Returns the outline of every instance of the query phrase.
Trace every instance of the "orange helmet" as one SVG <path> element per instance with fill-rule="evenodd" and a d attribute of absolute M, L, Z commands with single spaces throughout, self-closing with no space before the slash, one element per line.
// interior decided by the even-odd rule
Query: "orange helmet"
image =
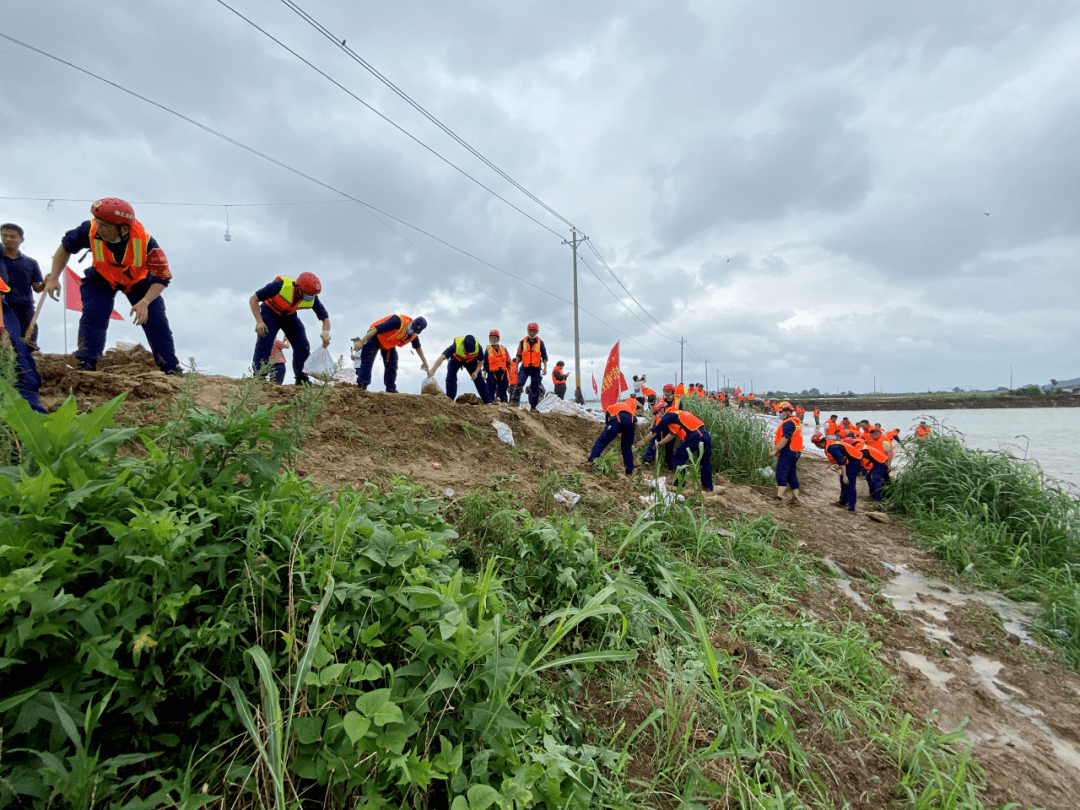
<path fill-rule="evenodd" d="M 782 411 L 785 410 L 794 410 L 790 402 L 786 401 L 782 401 L 776 406 L 778 410 Z"/>

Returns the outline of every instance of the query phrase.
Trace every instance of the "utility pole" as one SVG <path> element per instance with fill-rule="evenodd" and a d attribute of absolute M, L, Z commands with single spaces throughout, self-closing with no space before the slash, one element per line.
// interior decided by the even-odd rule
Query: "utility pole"
<path fill-rule="evenodd" d="M 720 373 L 717 369 L 716 374 L 716 388 L 717 392 L 721 391 L 720 380 Z"/>
<path fill-rule="evenodd" d="M 704 362 L 705 366 L 705 382 L 704 384 L 707 389 L 708 377 L 708 361 L 706 358 Z"/>
<path fill-rule="evenodd" d="M 685 337 L 680 337 L 680 367 L 679 384 L 684 384 L 683 369 L 683 354 L 684 352 L 683 347 L 686 341 Z"/>
<path fill-rule="evenodd" d="M 579 320 L 578 293 L 577 255 L 578 244 L 587 240 L 587 236 L 578 237 L 576 228 L 572 228 L 572 239 L 568 242 L 564 240 L 563 244 L 571 244 L 573 255 L 573 288 L 574 310 L 574 354 L 575 388 L 574 401 L 579 404 L 584 404 L 585 400 L 582 392 L 581 383 L 580 357 Z"/>

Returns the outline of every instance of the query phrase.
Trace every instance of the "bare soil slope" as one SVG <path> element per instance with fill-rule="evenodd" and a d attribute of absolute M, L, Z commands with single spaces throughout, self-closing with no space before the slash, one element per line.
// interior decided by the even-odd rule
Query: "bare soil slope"
<path fill-rule="evenodd" d="M 1063 670 L 1043 647 L 1020 638 L 1024 630 L 1005 626 L 994 610 L 973 601 L 961 605 L 956 585 L 893 580 L 898 572 L 918 572 L 933 577 L 946 574 L 936 556 L 914 547 L 905 529 L 887 515 L 869 513 L 861 496 L 856 515 L 832 506 L 838 492 L 836 476 L 823 461 L 806 456 L 800 464 L 804 504 L 799 508 L 775 505 L 772 489 L 733 485 L 720 478 L 723 493 L 708 500 L 708 508 L 723 517 L 771 512 L 797 534 L 803 552 L 833 561 L 845 580 L 822 580 L 822 587 L 805 595 L 803 607 L 822 619 L 851 616 L 864 623 L 880 645 L 879 656 L 896 671 L 902 687 L 898 700 L 905 709 L 945 730 L 970 717 L 967 732 L 989 779 L 989 799 L 998 806 L 1014 800 L 1025 807 L 1074 810 L 1080 803 L 1080 677 Z M 585 493 L 610 499 L 612 512 L 632 522 L 641 508 L 641 481 L 599 477 L 581 465 L 601 426 L 575 417 L 523 412 L 504 405 L 459 405 L 444 397 L 362 392 L 343 384 L 329 392 L 329 404 L 306 443 L 297 471 L 330 488 L 389 482 L 393 476 L 406 476 L 437 494 L 453 488 L 455 495 L 486 485 L 493 476 L 514 476 L 522 508 L 539 503 L 544 473 L 584 471 Z M 52 410 L 72 390 L 82 410 L 101 404 L 124 390 L 131 391 L 119 415 L 131 425 L 159 422 L 184 381 L 159 373 L 145 349 L 105 355 L 97 372 L 74 371 L 71 357 L 48 356 L 38 359 L 43 378 L 42 401 Z M 861 759 L 857 751 L 838 751 L 825 757 L 859 807 L 888 808 L 892 801 L 879 776 L 883 764 Z M 198 404 L 213 408 L 237 394 L 237 379 L 201 375 L 196 381 Z M 746 669 L 783 689 L 783 673 L 770 671 L 767 657 L 750 650 L 743 655 Z M 295 387 L 267 385 L 260 394 L 265 405 L 284 403 L 296 395 Z M 499 441 L 491 424 L 496 418 L 512 428 L 515 446 Z M 910 610 L 895 610 L 900 603 L 913 605 Z"/>

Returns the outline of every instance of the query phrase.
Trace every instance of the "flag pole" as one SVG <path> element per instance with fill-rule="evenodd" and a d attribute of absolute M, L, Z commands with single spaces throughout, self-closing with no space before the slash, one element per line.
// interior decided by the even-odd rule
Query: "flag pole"
<path fill-rule="evenodd" d="M 68 275 L 68 268 L 65 266 L 63 273 L 64 280 L 63 291 L 63 299 L 64 321 L 63 329 L 64 333 L 64 354 L 68 355 L 67 334 L 67 294 L 67 290 L 69 282 Z"/>

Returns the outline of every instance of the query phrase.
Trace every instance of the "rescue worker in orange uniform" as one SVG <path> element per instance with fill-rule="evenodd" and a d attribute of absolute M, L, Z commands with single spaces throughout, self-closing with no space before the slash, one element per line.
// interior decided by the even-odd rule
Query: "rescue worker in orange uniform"
<path fill-rule="evenodd" d="M 653 405 L 653 412 L 654 416 L 653 425 L 654 430 L 668 410 L 677 408 L 675 396 L 675 386 L 671 384 L 664 384 L 662 391 L 663 397 Z M 647 444 L 645 453 L 642 462 L 651 463 L 656 459 L 656 445 L 659 435 L 653 431 L 647 437 Z M 675 446 L 669 441 L 664 448 L 666 466 L 675 470 L 673 459 Z"/>
<path fill-rule="evenodd" d="M 856 482 L 862 468 L 862 453 L 860 449 L 853 445 L 816 432 L 811 438 L 812 443 L 824 450 L 829 463 L 838 466 L 840 471 L 840 492 L 839 501 L 834 504 L 839 507 L 845 507 L 851 512 L 855 512 L 856 494 Z"/>
<path fill-rule="evenodd" d="M 0 349 L 9 341 L 14 352 L 16 371 L 15 386 L 24 400 L 38 413 L 47 413 L 40 401 L 38 393 L 41 381 L 31 350 L 22 338 L 23 331 L 18 312 L 7 304 L 6 295 L 12 291 L 8 281 L 6 268 L 0 263 L 0 308 L 2 308 L 2 321 L 0 321 Z"/>
<path fill-rule="evenodd" d="M 486 381 L 488 393 L 488 401 L 495 401 L 496 397 L 502 402 L 508 402 L 508 387 L 511 381 L 509 375 L 514 365 L 511 361 L 508 350 L 500 342 L 500 334 L 498 330 L 492 330 L 489 334 L 489 344 L 485 351 L 485 361 Z M 516 382 L 516 372 L 513 382 Z"/>
<path fill-rule="evenodd" d="M 559 399 L 564 400 L 567 386 L 567 376 L 563 370 L 565 363 L 561 360 L 556 363 L 552 373 L 552 379 L 554 387 L 554 393 Z"/>
<path fill-rule="evenodd" d="M 795 414 L 801 425 L 805 420 L 805 409 L 801 405 L 796 407 Z"/>
<path fill-rule="evenodd" d="M 433 377 L 444 360 L 448 360 L 445 384 L 445 392 L 450 399 L 457 400 L 457 377 L 459 369 L 464 368 L 473 380 L 477 393 L 485 405 L 491 402 L 486 383 L 481 374 L 486 357 L 484 351 L 474 336 L 467 335 L 455 338 L 454 342 L 440 354 L 428 372 L 428 376 Z"/>
<path fill-rule="evenodd" d="M 862 465 L 867 472 L 867 477 L 871 497 L 879 503 L 882 499 L 884 478 L 890 458 L 884 442 L 881 429 L 877 426 L 870 428 L 869 437 L 865 442 Z"/>
<path fill-rule="evenodd" d="M 928 437 L 931 435 L 931 430 L 925 421 L 921 421 L 914 431 L 914 436 L 917 441 Z"/>
<path fill-rule="evenodd" d="M 791 506 L 799 505 L 799 483 L 796 470 L 797 462 L 803 447 L 803 438 L 801 428 L 790 402 L 784 401 L 779 404 L 782 421 L 775 431 L 774 438 L 774 449 L 769 455 L 777 459 L 776 475 L 777 491 L 776 500 L 783 501 L 784 493 L 790 489 L 792 496 Z"/>
<path fill-rule="evenodd" d="M 655 390 L 647 386 L 643 385 L 642 392 L 644 399 L 644 407 L 652 407 L 657 403 L 657 398 Z"/>
<path fill-rule="evenodd" d="M 142 326 L 157 366 L 167 374 L 181 374 L 182 370 L 176 357 L 173 337 L 161 296 L 172 278 L 167 258 L 154 238 L 135 217 L 132 205 L 118 198 L 104 198 L 93 203 L 90 209 L 93 219 L 66 233 L 53 257 L 51 273 L 44 281 L 44 289 L 53 299 L 59 300 L 59 277 L 71 255 L 84 250 L 91 250 L 94 265 L 85 272 L 80 288 L 83 310 L 79 321 L 78 344 L 75 356 L 83 370 L 94 371 L 103 350 L 117 292 L 122 292 L 132 305 L 131 312 L 135 325 Z"/>
<path fill-rule="evenodd" d="M 519 364 L 511 359 L 507 368 L 507 373 L 508 387 L 510 403 L 516 407 L 520 404 L 520 396 L 521 390 L 518 384 L 519 376 L 518 372 Z"/>
<path fill-rule="evenodd" d="M 842 438 L 840 426 L 837 420 L 838 418 L 836 414 L 832 414 L 825 423 L 825 435 L 828 437 L 834 437 L 838 439 Z"/>
<path fill-rule="evenodd" d="M 366 390 L 370 384 L 375 357 L 377 353 L 381 354 L 384 362 L 384 384 L 387 393 L 397 393 L 396 380 L 398 361 L 397 349 L 411 343 L 421 360 L 421 367 L 424 372 L 428 372 L 428 365 L 419 341 L 419 335 L 427 327 L 427 320 L 422 317 L 413 318 L 403 315 L 390 315 L 372 324 L 368 331 L 361 337 L 361 366 L 357 374 L 357 385 L 360 390 Z"/>
<path fill-rule="evenodd" d="M 620 439 L 624 468 L 627 476 L 632 475 L 634 470 L 634 458 L 633 451 L 637 402 L 632 395 L 622 402 L 617 402 L 606 409 L 605 427 L 595 442 L 586 463 L 591 463 L 600 457 L 610 443 L 617 435 Z"/>
<path fill-rule="evenodd" d="M 665 447 L 678 438 L 681 442 L 673 454 L 672 463 L 677 472 L 675 479 L 676 486 L 681 486 L 692 454 L 700 458 L 700 480 L 703 491 L 714 491 L 711 461 L 711 436 L 700 419 L 688 411 L 669 408 L 647 435 L 639 444 L 655 442 L 657 447 Z"/>
<path fill-rule="evenodd" d="M 520 341 L 515 359 L 521 363 L 521 379 L 519 383 L 523 388 L 527 380 L 531 380 L 529 395 L 530 410 L 536 411 L 539 400 L 542 376 L 546 376 L 548 360 L 545 343 L 538 337 L 538 323 L 532 322 L 527 325 L 527 336 Z"/>
<path fill-rule="evenodd" d="M 840 426 L 842 437 L 854 437 L 859 435 L 859 432 L 856 426 L 850 420 L 846 415 L 841 421 Z"/>
<path fill-rule="evenodd" d="M 815 427 L 820 427 L 820 411 L 817 407 L 813 410 L 813 414 L 815 422 Z"/>
<path fill-rule="evenodd" d="M 255 331 L 257 335 L 252 364 L 254 373 L 267 377 L 272 374 L 270 359 L 278 331 L 282 331 L 293 350 L 292 364 L 296 385 L 309 384 L 310 380 L 304 371 L 304 365 L 310 355 L 310 347 L 304 326 L 299 317 L 299 310 L 311 310 L 322 323 L 322 346 L 327 347 L 330 341 L 330 322 L 328 314 L 318 296 L 321 291 L 321 282 L 313 273 L 303 272 L 295 279 L 279 276 L 252 295 L 248 302 L 256 323 Z"/>

